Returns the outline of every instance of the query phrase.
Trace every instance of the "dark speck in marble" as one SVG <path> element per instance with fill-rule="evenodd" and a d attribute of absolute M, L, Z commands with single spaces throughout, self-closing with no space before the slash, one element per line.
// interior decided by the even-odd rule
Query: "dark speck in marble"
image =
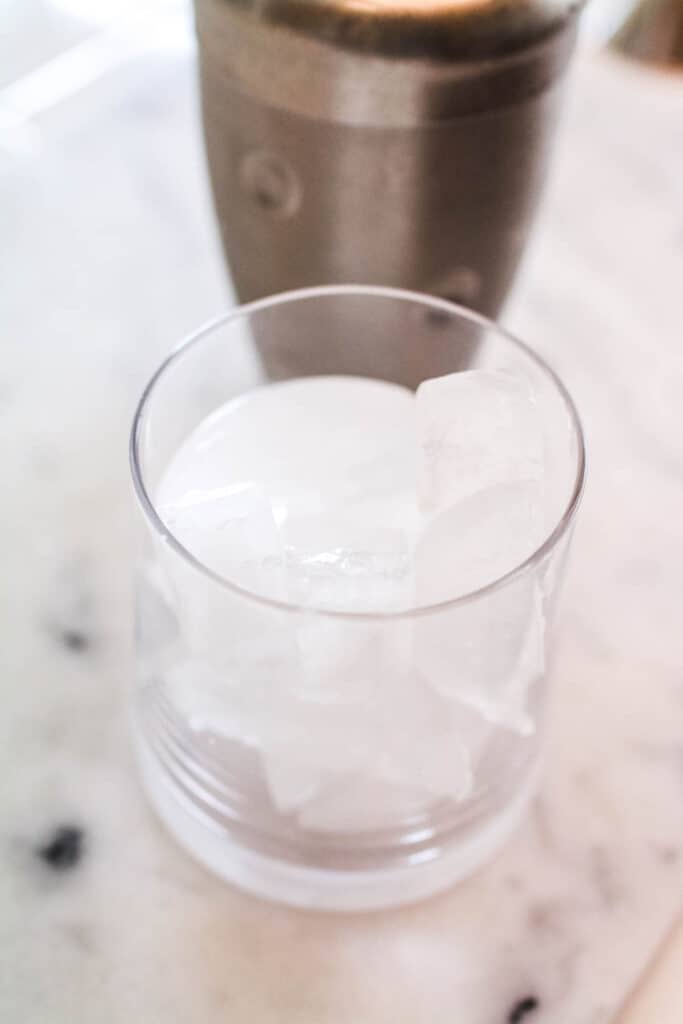
<path fill-rule="evenodd" d="M 84 833 L 79 827 L 68 825 L 63 825 L 56 828 L 47 843 L 39 848 L 37 852 L 39 857 L 55 871 L 66 871 L 76 866 L 82 858 L 84 845 Z"/>
<path fill-rule="evenodd" d="M 45 611 L 45 624 L 56 642 L 64 649 L 72 654 L 82 654 L 93 647 L 93 638 L 96 633 L 95 621 L 96 603 L 91 580 L 92 571 L 87 557 L 80 554 L 73 554 L 56 571 Z"/>
<path fill-rule="evenodd" d="M 539 1001 L 534 995 L 528 995 L 518 1000 L 510 1010 L 506 1019 L 508 1024 L 519 1024 L 536 1011 L 540 1005 Z"/>
<path fill-rule="evenodd" d="M 652 845 L 653 852 L 657 860 L 664 865 L 672 865 L 677 864 L 681 856 L 681 851 L 676 847 L 672 845 L 658 844 L 656 843 Z"/>
<path fill-rule="evenodd" d="M 528 912 L 528 925 L 533 931 L 546 932 L 562 931 L 566 909 L 561 901 L 549 901 L 530 905 Z"/>
<path fill-rule="evenodd" d="M 87 650 L 90 646 L 90 640 L 86 633 L 80 630 L 67 628 L 62 631 L 60 635 L 61 641 L 68 650 L 79 653 Z"/>

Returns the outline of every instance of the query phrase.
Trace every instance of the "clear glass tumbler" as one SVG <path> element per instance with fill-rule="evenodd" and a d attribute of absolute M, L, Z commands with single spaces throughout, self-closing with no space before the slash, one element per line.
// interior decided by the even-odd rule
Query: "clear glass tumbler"
<path fill-rule="evenodd" d="M 559 378 L 531 349 L 477 314 L 425 295 L 369 286 L 333 286 L 288 293 L 238 308 L 188 339 L 167 358 L 145 389 L 135 416 L 131 440 L 132 476 L 141 515 L 141 545 L 136 584 L 137 674 L 133 698 L 134 735 L 143 781 L 151 803 L 179 842 L 216 873 L 254 894 L 299 906 L 345 910 L 369 909 L 414 901 L 455 883 L 496 851 L 520 819 L 538 781 L 547 681 L 545 668 L 553 608 L 584 480 L 584 444 L 577 410 Z M 544 464 L 542 530 L 529 556 L 470 593 L 443 594 L 437 602 L 384 611 L 340 611 L 254 591 L 184 546 L 159 507 L 159 487 L 167 467 L 193 430 L 227 401 L 286 378 L 335 374 L 383 380 L 414 388 L 423 380 L 466 369 L 507 370 L 530 383 L 543 427 Z M 345 672 L 345 689 L 326 689 L 327 676 L 340 672 Z"/>

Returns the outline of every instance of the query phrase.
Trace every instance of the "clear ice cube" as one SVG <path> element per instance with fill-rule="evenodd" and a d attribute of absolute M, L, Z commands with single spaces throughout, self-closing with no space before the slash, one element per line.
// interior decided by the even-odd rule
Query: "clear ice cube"
<path fill-rule="evenodd" d="M 385 528 L 373 528 L 337 517 L 323 521 L 301 519 L 286 530 L 286 589 L 289 600 L 311 610 L 299 612 L 292 621 L 300 668 L 296 680 L 297 693 L 307 699 L 328 703 L 348 703 L 371 700 L 383 676 L 395 669 L 395 660 L 403 650 L 391 626 L 372 618 L 350 617 L 324 612 L 361 613 L 384 612 L 411 608 L 414 596 L 411 548 L 404 531 Z"/>
<path fill-rule="evenodd" d="M 409 467 L 404 454 L 414 444 L 414 395 L 407 389 L 387 382 L 362 378 L 323 376 L 273 383 L 225 405 L 204 422 L 177 453 L 160 491 L 176 494 L 191 488 L 216 489 L 228 481 L 258 481 L 276 505 L 278 526 L 284 524 L 291 509 L 295 514 L 305 511 L 309 501 L 309 513 L 314 514 L 322 498 L 344 500 L 363 493 L 369 479 L 377 496 L 399 489 L 412 490 L 412 481 L 407 486 L 402 482 L 414 469 L 415 458 Z"/>
<path fill-rule="evenodd" d="M 289 495 L 304 489 L 347 498 L 355 493 L 363 494 L 365 480 L 369 470 L 380 492 L 399 487 L 406 463 L 400 455 L 413 440 L 413 396 L 409 390 L 389 383 L 365 378 L 319 377 L 312 388 L 310 379 L 288 381 L 267 388 L 269 435 L 268 447 L 272 455 L 280 455 L 279 463 L 258 479 L 266 481 L 280 479 Z M 379 463 L 388 471 L 384 479 L 374 471 Z"/>
<path fill-rule="evenodd" d="M 299 669 L 295 684 L 297 693 L 307 700 L 336 704 L 357 703 L 370 700 L 376 691 L 382 670 L 381 634 L 374 626 L 359 622 L 348 622 L 305 612 L 299 618 L 295 627 Z"/>
<path fill-rule="evenodd" d="M 476 711 L 489 723 L 526 735 L 533 731 L 533 721 L 527 709 L 531 688 L 543 677 L 545 622 L 541 595 L 533 578 L 524 574 L 498 589 L 459 605 L 447 606 L 418 619 L 415 630 L 415 661 L 419 670 L 438 693 Z"/>
<path fill-rule="evenodd" d="M 302 805 L 298 815 L 298 823 L 306 830 L 323 833 L 338 832 L 363 832 L 386 828 L 396 827 L 398 823 L 417 818 L 425 813 L 434 799 L 417 786 L 397 784 L 364 775 L 351 775 L 327 784 Z"/>
<path fill-rule="evenodd" d="M 425 383 L 418 396 L 418 418 L 422 450 L 420 501 L 424 519 L 415 554 L 416 598 L 420 606 L 445 603 L 487 587 L 522 564 L 543 541 L 543 436 L 533 393 L 525 380 L 506 372 L 472 371 Z M 417 618 L 415 630 L 415 665 L 437 692 L 472 710 L 490 723 L 526 735 L 534 728 L 526 706 L 531 685 L 543 674 L 544 615 L 533 574 L 526 573 L 478 597 Z"/>
<path fill-rule="evenodd" d="M 425 814 L 439 801 L 459 802 L 467 799 L 473 791 L 474 772 L 492 729 L 479 715 L 438 695 L 421 679 L 394 673 L 385 679 L 383 691 L 376 705 L 366 716 L 364 726 L 370 729 L 364 758 L 355 767 L 352 760 L 345 760 L 342 772 L 318 776 L 319 788 L 311 798 L 302 803 L 298 818 L 302 827 L 314 831 L 361 831 L 398 826 L 400 822 Z"/>
<path fill-rule="evenodd" d="M 540 481 L 543 473 L 543 438 L 535 397 L 530 384 L 525 378 L 507 371 L 474 370 L 461 372 L 426 381 L 418 388 L 416 398 L 417 426 L 420 449 L 420 464 L 418 486 L 421 511 L 426 515 L 435 515 L 476 492 L 507 482 Z"/>
<path fill-rule="evenodd" d="M 371 772 L 380 779 L 405 786 L 414 786 L 434 797 L 459 801 L 470 795 L 473 783 L 473 766 L 487 731 L 478 716 L 435 693 L 418 673 L 403 676 L 395 675 L 387 680 L 378 724 L 376 749 Z"/>
<path fill-rule="evenodd" d="M 281 598 L 283 594 L 283 580 L 284 548 L 275 520 L 271 502 L 261 486 L 251 483 L 241 483 L 205 489 L 194 489 L 165 500 L 160 507 L 161 517 L 184 547 L 207 567 L 241 587 L 271 598 Z"/>
<path fill-rule="evenodd" d="M 261 487 L 253 484 L 240 484 L 174 494 L 166 486 L 161 507 L 162 517 L 179 541 L 202 563 L 227 581 L 257 596 L 248 596 L 219 583 L 167 549 L 160 550 L 160 559 L 178 597 L 178 615 L 185 645 L 193 657 L 211 662 L 245 685 L 269 673 L 276 675 L 291 671 L 296 649 L 283 613 L 263 603 L 259 597 L 284 600 L 284 546 L 276 525 L 272 507 Z"/>
<path fill-rule="evenodd" d="M 413 588 L 411 539 L 403 529 L 376 527 L 336 515 L 323 518 L 301 517 L 283 530 L 283 539 L 286 545 L 286 563 L 285 586 L 289 600 L 314 608 L 346 612 L 383 612 L 406 609 L 413 604 Z"/>
<path fill-rule="evenodd" d="M 165 669 L 162 674 L 165 695 L 175 711 L 183 717 L 191 728 L 197 731 L 213 729 L 233 738 L 238 736 L 241 726 L 235 707 L 227 697 L 229 683 L 224 674 L 211 668 L 201 661 L 193 658 L 186 658 Z"/>
<path fill-rule="evenodd" d="M 263 721 L 263 732 L 260 746 L 266 782 L 273 802 L 280 811 L 288 813 L 301 806 L 334 780 L 355 773 L 364 772 L 373 755 L 373 707 L 350 704 L 325 705 L 290 695 L 277 701 L 268 710 L 273 721 Z"/>
<path fill-rule="evenodd" d="M 536 550 L 543 538 L 539 484 L 523 481 L 499 484 L 473 494 L 457 502 L 426 523 L 418 539 L 415 552 L 416 593 L 418 604 L 423 606 L 444 602 L 475 591 L 492 583 L 521 564 Z"/>
<path fill-rule="evenodd" d="M 327 775 L 317 769 L 315 765 L 305 759 L 299 758 L 296 751 L 287 746 L 280 750 L 276 745 L 265 751 L 263 761 L 265 778 L 271 800 L 277 809 L 284 814 L 288 814 L 296 810 L 318 794 L 327 780 Z"/>

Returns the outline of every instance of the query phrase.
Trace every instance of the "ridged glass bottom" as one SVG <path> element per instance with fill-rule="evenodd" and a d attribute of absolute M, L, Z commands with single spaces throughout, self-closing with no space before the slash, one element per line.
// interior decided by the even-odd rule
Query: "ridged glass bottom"
<path fill-rule="evenodd" d="M 538 757 L 523 760 L 499 775 L 507 782 L 460 807 L 446 802 L 430 806 L 429 813 L 398 821 L 394 827 L 353 833 L 311 834 L 272 809 L 259 774 L 258 756 L 241 745 L 189 730 L 154 689 L 138 694 L 134 727 L 135 742 L 144 787 L 153 807 L 180 844 L 208 868 L 227 881 L 260 897 L 302 908 L 343 911 L 380 909 L 414 902 L 448 888 L 477 869 L 499 849 L 517 825 L 535 789 L 538 776 Z"/>

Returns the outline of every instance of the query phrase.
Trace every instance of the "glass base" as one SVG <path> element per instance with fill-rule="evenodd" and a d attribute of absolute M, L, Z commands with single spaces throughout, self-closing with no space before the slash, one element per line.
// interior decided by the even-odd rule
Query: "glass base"
<path fill-rule="evenodd" d="M 211 871 L 228 882 L 258 897 L 299 908 L 348 912 L 391 908 L 419 901 L 451 887 L 478 869 L 500 849 L 519 823 L 537 787 L 538 770 L 528 772 L 522 786 L 497 814 L 485 818 L 463 838 L 447 844 L 436 842 L 433 849 L 421 853 L 419 861 L 370 870 L 330 870 L 293 864 L 263 855 L 236 841 L 227 829 L 198 815 L 187 796 L 176 789 L 171 778 L 137 730 L 136 746 L 144 789 L 153 808 L 180 845 Z"/>

